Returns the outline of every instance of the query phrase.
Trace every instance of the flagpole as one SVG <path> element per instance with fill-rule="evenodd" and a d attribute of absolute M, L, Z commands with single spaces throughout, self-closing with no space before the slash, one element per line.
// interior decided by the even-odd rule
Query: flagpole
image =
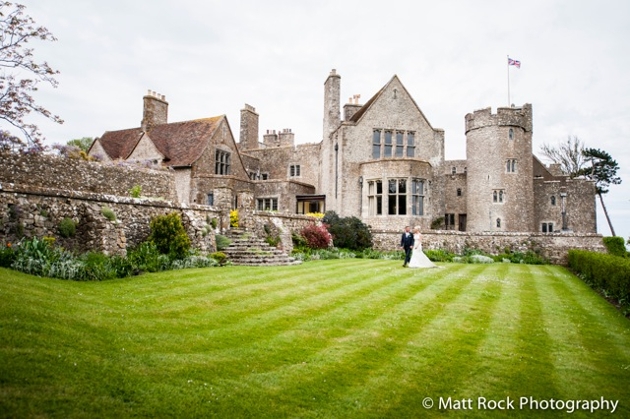
<path fill-rule="evenodd" d="M 508 107 L 510 107 L 510 87 L 509 70 L 509 66 L 510 68 L 509 61 L 509 54 L 507 57 L 507 73 L 508 91 Z"/>

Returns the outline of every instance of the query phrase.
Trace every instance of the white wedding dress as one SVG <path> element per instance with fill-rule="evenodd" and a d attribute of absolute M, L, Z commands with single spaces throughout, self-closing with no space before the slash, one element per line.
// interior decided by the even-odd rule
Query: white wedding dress
<path fill-rule="evenodd" d="M 420 235 L 416 234 L 414 237 L 414 246 L 412 250 L 412 255 L 410 261 L 408 265 L 409 268 L 433 268 L 438 266 L 433 263 L 429 259 L 422 250 L 421 239 Z"/>

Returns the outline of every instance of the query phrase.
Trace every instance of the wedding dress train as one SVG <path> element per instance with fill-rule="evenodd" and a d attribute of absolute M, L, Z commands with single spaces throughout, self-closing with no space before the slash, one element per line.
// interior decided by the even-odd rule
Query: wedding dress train
<path fill-rule="evenodd" d="M 414 237 L 415 241 L 414 247 L 412 251 L 411 259 L 408 265 L 409 268 L 433 268 L 438 266 L 433 263 L 429 259 L 422 250 L 422 247 L 419 235 Z"/>

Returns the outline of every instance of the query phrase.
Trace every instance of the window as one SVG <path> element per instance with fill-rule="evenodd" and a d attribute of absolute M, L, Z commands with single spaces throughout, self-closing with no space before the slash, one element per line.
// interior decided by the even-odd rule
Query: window
<path fill-rule="evenodd" d="M 467 173 L 467 167 L 464 167 L 463 172 L 463 173 Z"/>
<path fill-rule="evenodd" d="M 373 132 L 372 153 L 372 157 L 375 159 L 380 159 L 381 155 L 381 131 L 379 130 L 374 130 Z"/>
<path fill-rule="evenodd" d="M 289 170 L 290 177 L 300 177 L 300 165 L 290 165 Z"/>
<path fill-rule="evenodd" d="M 388 182 L 388 215 L 406 215 L 407 204 L 407 198 L 406 194 L 407 190 L 406 185 L 407 182 L 406 179 L 390 179 Z"/>
<path fill-rule="evenodd" d="M 208 193 L 207 196 L 207 205 L 212 206 L 214 205 L 214 194 L 212 193 Z"/>
<path fill-rule="evenodd" d="M 506 172 L 511 173 L 515 173 L 516 171 L 517 164 L 517 160 L 515 159 L 508 159 L 506 162 Z"/>
<path fill-rule="evenodd" d="M 385 131 L 384 149 L 384 153 L 383 158 L 388 158 L 392 157 L 392 131 Z"/>
<path fill-rule="evenodd" d="M 462 190 L 461 188 L 457 188 L 456 193 L 458 197 L 461 197 L 462 195 Z"/>
<path fill-rule="evenodd" d="M 215 174 L 226 175 L 230 174 L 230 153 L 226 151 L 220 150 L 216 150 L 215 157 Z"/>
<path fill-rule="evenodd" d="M 445 219 L 445 228 L 448 230 L 453 230 L 455 225 L 455 214 L 451 213 L 446 213 L 445 216 L 444 221 Z"/>
<path fill-rule="evenodd" d="M 496 203 L 503 203 L 504 201 L 504 197 L 505 195 L 504 190 L 494 190 L 493 193 L 493 202 Z"/>
<path fill-rule="evenodd" d="M 412 215 L 423 215 L 424 193 L 424 180 L 418 179 L 412 179 L 412 188 L 411 192 L 412 200 Z"/>
<path fill-rule="evenodd" d="M 261 173 L 260 178 L 262 180 L 268 180 L 268 175 L 269 177 L 268 173 Z"/>
<path fill-rule="evenodd" d="M 258 198 L 257 201 L 257 209 L 260 211 L 277 211 L 278 209 L 278 199 L 276 198 Z"/>
<path fill-rule="evenodd" d="M 457 172 L 457 168 L 454 166 L 453 165 L 451 172 L 452 174 L 456 174 Z"/>
<path fill-rule="evenodd" d="M 556 205 L 556 198 L 555 196 L 551 196 L 551 205 L 554 206 Z"/>
<path fill-rule="evenodd" d="M 382 181 L 378 180 L 368 182 L 368 191 L 369 213 L 371 215 L 382 215 L 382 193 L 383 195 Z"/>
<path fill-rule="evenodd" d="M 510 140 L 514 140 L 514 132 L 513 128 L 510 128 L 508 134 L 509 141 Z"/>
<path fill-rule="evenodd" d="M 407 132 L 407 154 L 406 152 L 407 157 L 415 157 L 415 136 L 414 132 Z"/>
<path fill-rule="evenodd" d="M 542 223 L 542 232 L 545 233 L 552 233 L 553 231 L 553 223 Z"/>
<path fill-rule="evenodd" d="M 386 130 L 377 129 L 373 129 L 372 148 L 372 159 L 389 158 L 415 157 L 415 133 L 402 130 L 384 129 Z M 406 143 L 405 140 L 405 134 L 406 136 Z"/>
<path fill-rule="evenodd" d="M 396 146 L 395 157 L 400 158 L 404 157 L 403 156 L 404 147 L 403 136 L 403 132 L 401 131 L 397 131 L 396 134 Z"/>
<path fill-rule="evenodd" d="M 496 220 L 496 226 L 497 228 L 501 228 L 501 220 L 502 219 L 498 218 Z"/>

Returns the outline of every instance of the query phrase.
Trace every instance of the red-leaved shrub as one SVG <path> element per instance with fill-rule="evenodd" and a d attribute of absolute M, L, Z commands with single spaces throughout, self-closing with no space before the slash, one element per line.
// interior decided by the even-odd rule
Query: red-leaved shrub
<path fill-rule="evenodd" d="M 329 232 L 325 224 L 309 224 L 300 231 L 300 235 L 304 238 L 306 242 L 308 247 L 312 249 L 324 249 L 329 248 L 332 244 L 333 237 Z"/>

